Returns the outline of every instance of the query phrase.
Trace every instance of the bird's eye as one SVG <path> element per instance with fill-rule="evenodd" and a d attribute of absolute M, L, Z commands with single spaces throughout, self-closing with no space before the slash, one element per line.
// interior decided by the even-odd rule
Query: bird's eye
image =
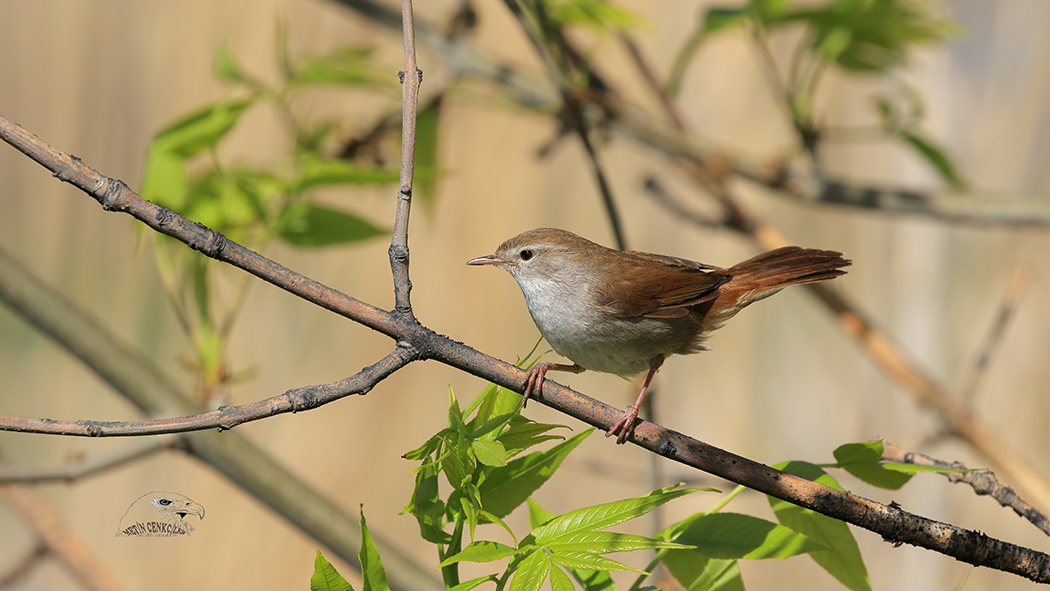
<path fill-rule="evenodd" d="M 173 503 L 174 502 L 169 499 L 163 498 L 162 499 L 158 499 L 157 502 L 158 504 L 163 506 L 167 506 Z"/>
<path fill-rule="evenodd" d="M 526 261 L 532 258 L 534 254 L 532 250 L 524 249 L 519 254 L 521 260 Z"/>

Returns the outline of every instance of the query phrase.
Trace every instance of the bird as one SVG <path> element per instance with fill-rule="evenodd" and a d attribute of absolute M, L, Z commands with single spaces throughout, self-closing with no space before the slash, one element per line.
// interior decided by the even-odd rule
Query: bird
<path fill-rule="evenodd" d="M 116 537 L 136 536 L 147 537 L 176 537 L 192 533 L 195 529 L 191 523 L 185 520 L 186 516 L 192 514 L 203 520 L 205 511 L 203 506 L 184 495 L 177 493 L 156 491 L 142 495 L 131 504 L 120 521 Z"/>
<path fill-rule="evenodd" d="M 506 240 L 492 254 L 468 260 L 468 266 L 494 266 L 508 272 L 518 283 L 534 322 L 554 351 L 574 363 L 537 362 L 529 371 L 523 389 L 524 401 L 540 393 L 546 373 L 551 370 L 578 373 L 588 370 L 629 378 L 647 372 L 639 397 L 606 433 L 622 445 L 632 435 L 640 407 L 656 373 L 669 356 L 693 354 L 706 349 L 706 338 L 747 305 L 770 296 L 787 286 L 828 280 L 844 274 L 851 262 L 836 251 L 787 246 L 766 252 L 731 267 L 723 268 L 672 256 L 635 251 L 622 251 L 602 246 L 566 230 L 537 227 Z"/>

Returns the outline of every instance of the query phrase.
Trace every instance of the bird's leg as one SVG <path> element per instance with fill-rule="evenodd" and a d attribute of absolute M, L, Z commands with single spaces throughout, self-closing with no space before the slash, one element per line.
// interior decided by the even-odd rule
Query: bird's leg
<path fill-rule="evenodd" d="M 542 361 L 535 364 L 528 371 L 523 394 L 523 408 L 533 394 L 540 394 L 545 376 L 548 370 L 573 372 L 579 374 L 586 369 L 576 364 L 569 365 Z"/>
<path fill-rule="evenodd" d="M 606 437 L 617 435 L 616 444 L 624 444 L 628 438 L 633 433 L 636 419 L 637 419 L 640 407 L 646 395 L 652 380 L 664 360 L 662 355 L 652 361 L 647 375 L 640 393 L 635 403 L 625 409 L 622 416 L 606 433 Z"/>

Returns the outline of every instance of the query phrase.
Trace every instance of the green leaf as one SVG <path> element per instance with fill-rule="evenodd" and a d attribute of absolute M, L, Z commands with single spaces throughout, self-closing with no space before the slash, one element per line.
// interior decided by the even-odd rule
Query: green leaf
<path fill-rule="evenodd" d="M 483 563 L 497 560 L 518 554 L 519 550 L 497 542 L 487 541 L 475 541 L 470 544 L 460 552 L 448 558 L 439 564 L 437 568 L 442 568 L 446 566 L 460 562 L 476 562 Z"/>
<path fill-rule="evenodd" d="M 580 584 L 585 591 L 614 591 L 616 587 L 610 576 L 609 571 L 601 570 L 569 569 L 571 574 Z M 530 528 L 534 529 L 556 517 L 553 513 L 547 512 L 530 497 L 528 503 Z"/>
<path fill-rule="evenodd" d="M 362 504 L 360 522 L 362 541 L 359 557 L 363 582 L 363 591 L 390 591 L 379 553 L 367 527 Z"/>
<path fill-rule="evenodd" d="M 863 72 L 881 72 L 905 62 L 908 52 L 918 45 L 939 42 L 954 34 L 957 28 L 953 21 L 938 18 L 929 6 L 907 0 L 838 0 L 813 10 L 801 10 L 784 15 L 783 21 L 803 21 L 811 30 L 812 48 L 825 58 L 848 70 Z"/>
<path fill-rule="evenodd" d="M 601 570 L 608 571 L 622 571 L 633 572 L 641 574 L 648 574 L 647 572 L 633 568 L 611 559 L 595 554 L 580 552 L 554 552 L 549 555 L 549 559 L 556 564 L 569 568 L 576 569 Z"/>
<path fill-rule="evenodd" d="M 748 8 L 751 16 L 765 27 L 769 27 L 780 22 L 787 16 L 789 7 L 788 0 L 751 0 Z"/>
<path fill-rule="evenodd" d="M 229 41 L 221 43 L 213 59 L 213 67 L 215 72 L 221 79 L 233 82 L 242 82 L 247 79 L 232 52 Z"/>
<path fill-rule="evenodd" d="M 487 466 L 498 467 L 507 465 L 507 453 L 502 443 L 498 441 L 472 440 L 471 445 L 476 459 L 481 463 Z"/>
<path fill-rule="evenodd" d="M 752 516 L 734 513 L 715 513 L 702 516 L 692 521 L 687 528 L 674 538 L 674 542 L 696 546 L 693 552 L 720 559 L 749 559 L 786 558 L 815 550 L 828 549 L 785 526 Z"/>
<path fill-rule="evenodd" d="M 338 573 L 334 566 L 324 558 L 320 550 L 318 550 L 315 560 L 315 569 L 310 581 L 310 591 L 353 591 L 353 587 Z"/>
<path fill-rule="evenodd" d="M 550 572 L 551 587 L 551 591 L 575 591 L 575 587 L 567 574 L 559 568 L 552 568 Z"/>
<path fill-rule="evenodd" d="M 498 576 L 491 574 L 466 581 L 448 589 L 448 591 L 469 591 L 483 583 L 491 581 L 492 582 L 498 582 Z"/>
<path fill-rule="evenodd" d="M 362 167 L 344 160 L 322 158 L 311 156 L 303 156 L 296 161 L 296 179 L 291 183 L 291 187 L 294 192 L 301 192 L 311 188 L 327 186 L 342 186 L 346 185 L 361 186 L 387 185 L 396 184 L 399 180 L 399 171 L 388 167 Z"/>
<path fill-rule="evenodd" d="M 448 544 L 451 539 L 449 534 L 442 529 L 445 504 L 439 497 L 438 476 L 440 470 L 438 464 L 431 464 L 420 469 L 416 475 L 415 487 L 409 502 L 400 514 L 410 513 L 416 518 L 420 529 L 420 535 L 424 540 L 436 544 Z"/>
<path fill-rule="evenodd" d="M 967 184 L 958 173 L 952 160 L 942 148 L 931 141 L 914 132 L 904 131 L 900 136 L 934 167 L 944 181 L 957 191 L 963 191 L 967 190 Z"/>
<path fill-rule="evenodd" d="M 508 457 L 512 457 L 518 453 L 548 440 L 561 440 L 566 439 L 561 435 L 550 435 L 544 434 L 553 429 L 568 428 L 562 425 L 537 423 L 516 414 L 511 421 L 509 427 L 500 434 L 498 440 L 503 444 L 507 451 Z"/>
<path fill-rule="evenodd" d="M 276 225 L 277 234 L 290 245 L 301 248 L 313 248 L 360 241 L 389 234 L 388 230 L 382 229 L 354 215 L 331 208 L 306 202 L 298 202 L 287 205 L 279 214 Z"/>
<path fill-rule="evenodd" d="M 804 535 L 829 549 L 812 551 L 808 555 L 830 574 L 852 591 L 870 591 L 871 587 L 867 571 L 855 539 L 845 523 L 775 498 L 768 497 L 770 504 L 780 523 Z M 774 466 L 778 469 L 839 490 L 844 490 L 834 479 L 818 466 L 807 462 L 793 461 Z"/>
<path fill-rule="evenodd" d="M 154 138 L 152 146 L 182 157 L 187 158 L 214 147 L 236 124 L 241 116 L 253 102 L 253 98 L 235 101 L 226 101 L 204 106 L 180 118 L 160 131 Z"/>
<path fill-rule="evenodd" d="M 189 181 L 184 157 L 153 142 L 148 149 L 142 185 L 140 193 L 143 198 L 155 203 L 176 211 L 182 211 L 186 201 L 187 188 Z"/>
<path fill-rule="evenodd" d="M 374 65 L 371 58 L 373 53 L 372 48 L 350 47 L 340 47 L 326 55 L 305 60 L 299 64 L 294 75 L 288 82 L 292 85 L 321 84 L 320 83 L 354 86 L 393 87 L 393 79 L 390 72 Z"/>
<path fill-rule="evenodd" d="M 600 0 L 563 0 L 557 3 L 547 2 L 549 18 L 556 23 L 567 25 L 581 25 L 589 28 L 600 35 L 608 35 L 610 31 L 625 30 L 646 23 L 645 19 L 640 14 L 630 11 L 615 4 L 604 2 Z"/>
<path fill-rule="evenodd" d="M 740 573 L 737 560 L 707 558 L 692 552 L 684 551 L 668 553 L 663 560 L 664 564 L 675 578 L 688 591 L 744 591 L 744 587 Z"/>
<path fill-rule="evenodd" d="M 547 548 L 554 552 L 575 552 L 599 554 L 630 551 L 645 549 L 687 549 L 688 546 L 678 543 L 658 540 L 638 535 L 599 531 L 588 531 L 578 533 L 562 538 L 558 542 L 547 544 Z"/>
<path fill-rule="evenodd" d="M 499 517 L 504 517 L 522 503 L 548 480 L 568 454 L 580 444 L 594 429 L 588 429 L 557 445 L 546 451 L 535 452 L 510 462 L 505 466 L 493 469 L 479 487 L 484 509 Z"/>
<path fill-rule="evenodd" d="M 537 544 L 555 543 L 581 532 L 603 529 L 644 515 L 671 500 L 693 492 L 697 489 L 677 489 L 678 485 L 660 489 L 639 497 L 612 502 L 575 510 L 555 518 L 532 531 L 530 535 L 535 539 Z"/>
<path fill-rule="evenodd" d="M 724 30 L 736 25 L 742 24 L 749 14 L 747 10 L 739 8 L 713 7 L 707 10 L 704 16 L 703 21 L 702 34 L 709 34 Z"/>
<path fill-rule="evenodd" d="M 881 441 L 874 442 L 852 443 L 840 446 L 834 452 L 838 467 L 842 468 L 858 478 L 873 485 L 892 490 L 896 490 L 900 488 L 910 480 L 911 475 L 890 469 L 884 464 L 879 463 L 882 457 L 883 445 Z"/>
<path fill-rule="evenodd" d="M 438 152 L 441 110 L 442 102 L 440 98 L 433 101 L 418 113 L 416 125 L 415 172 L 412 196 L 414 202 L 418 202 L 422 207 L 425 214 L 432 215 L 436 201 L 436 189 L 439 170 L 438 165 Z"/>
<path fill-rule="evenodd" d="M 551 563 L 548 557 L 541 551 L 535 551 L 528 556 L 517 566 L 510 587 L 510 591 L 538 591 L 551 569 Z"/>

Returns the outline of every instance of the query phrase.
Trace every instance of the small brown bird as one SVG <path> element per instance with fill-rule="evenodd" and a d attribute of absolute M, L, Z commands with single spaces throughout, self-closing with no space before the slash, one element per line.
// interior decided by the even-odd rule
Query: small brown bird
<path fill-rule="evenodd" d="M 467 265 L 494 265 L 509 272 L 522 289 L 529 311 L 542 335 L 557 353 L 573 361 L 572 365 L 538 361 L 529 372 L 524 391 L 525 400 L 539 392 L 548 369 L 579 373 L 587 369 L 627 377 L 649 371 L 636 402 L 625 410 L 621 419 L 607 432 L 607 436 L 617 435 L 617 443 L 624 443 L 632 433 L 640 407 L 655 373 L 670 354 L 692 354 L 705 349 L 705 338 L 749 304 L 769 296 L 787 286 L 824 281 L 846 273 L 842 268 L 852 264 L 838 252 L 789 246 L 770 251 L 726 269 L 671 256 L 610 249 L 561 229 L 543 228 L 527 231 L 504 242 L 495 253 L 468 261 Z"/>

